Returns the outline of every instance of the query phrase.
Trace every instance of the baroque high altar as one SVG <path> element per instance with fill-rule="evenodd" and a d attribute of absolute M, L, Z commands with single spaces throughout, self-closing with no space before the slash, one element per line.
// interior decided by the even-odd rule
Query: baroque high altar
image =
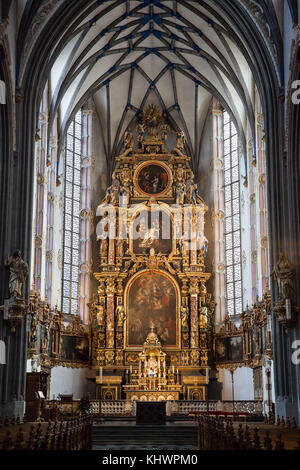
<path fill-rule="evenodd" d="M 214 302 L 205 285 L 212 274 L 205 272 L 205 259 L 208 243 L 204 233 L 204 217 L 208 207 L 199 195 L 189 163 L 190 158 L 184 154 L 184 134 L 181 130 L 177 131 L 175 148 L 170 152 L 166 149 L 169 127 L 165 122 L 161 110 L 151 104 L 141 116 L 135 134 L 126 131 L 124 138 L 124 152 L 117 157 L 111 185 L 97 211 L 97 215 L 101 218 L 97 228 L 100 247 L 100 267 L 94 274 L 99 284 L 98 291 L 90 305 L 90 320 L 92 328 L 93 364 L 101 398 L 105 400 L 126 398 L 132 400 L 206 400 L 212 352 L 214 316 Z"/>

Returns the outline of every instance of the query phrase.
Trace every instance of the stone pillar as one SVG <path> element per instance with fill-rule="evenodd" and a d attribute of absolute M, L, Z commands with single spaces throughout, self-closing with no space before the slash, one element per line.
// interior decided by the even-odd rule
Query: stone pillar
<path fill-rule="evenodd" d="M 212 111 L 213 127 L 213 145 L 212 143 L 213 153 L 214 181 L 214 190 L 215 242 L 214 267 L 215 275 L 215 287 L 216 309 L 216 323 L 222 323 L 226 310 L 226 272 L 225 268 L 226 264 L 225 257 L 225 209 L 223 185 L 223 148 L 222 125 L 222 111 L 220 108 L 220 104 L 214 98 Z"/>
<path fill-rule="evenodd" d="M 15 133 L 15 122 L 13 118 L 13 98 L 10 68 L 8 59 L 9 55 L 5 41 L 1 41 L 5 32 L 4 28 L 0 33 L 0 78 L 6 85 L 6 104 L 0 105 L 0 232 L 0 305 L 4 305 L 4 301 L 8 296 L 8 274 L 4 262 L 6 252 L 12 254 L 16 249 L 20 249 L 24 259 L 29 265 L 30 259 L 30 242 L 28 222 L 32 215 L 24 203 L 29 200 L 30 186 L 26 180 L 28 173 L 23 152 L 23 146 L 19 154 L 16 150 Z M 27 348 L 26 316 L 22 321 L 20 325 L 16 327 L 16 332 L 12 334 L 10 326 L 3 320 L 3 311 L 0 311 L 0 340 L 5 342 L 6 364 L 0 365 L 0 416 L 18 416 L 23 417 L 25 405 L 25 391 Z M 28 290 L 26 285 L 23 290 L 23 297 L 28 301 Z M 27 139 L 31 133 L 30 126 L 26 131 Z"/>

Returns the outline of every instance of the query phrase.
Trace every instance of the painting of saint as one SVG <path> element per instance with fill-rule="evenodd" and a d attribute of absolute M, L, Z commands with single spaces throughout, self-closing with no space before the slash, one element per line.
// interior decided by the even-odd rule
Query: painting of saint
<path fill-rule="evenodd" d="M 150 196 L 162 194 L 169 186 L 169 176 L 167 170 L 163 166 L 156 164 L 150 164 L 143 167 L 139 172 L 137 176 L 137 180 L 138 188 L 145 194 Z"/>
<path fill-rule="evenodd" d="M 60 358 L 62 359 L 80 362 L 88 362 L 89 358 L 89 341 L 87 337 L 79 337 L 75 336 L 61 335 Z"/>
<path fill-rule="evenodd" d="M 229 360 L 236 361 L 242 361 L 243 359 L 243 339 L 242 335 L 237 337 L 232 337 L 230 338 L 229 351 Z"/>
<path fill-rule="evenodd" d="M 127 297 L 128 325 L 127 323 L 128 332 L 128 346 L 142 346 L 144 343 L 153 323 L 154 325 L 154 330 L 163 346 L 176 346 L 177 317 L 177 299 L 175 286 L 168 276 L 157 272 L 145 272 L 134 279 L 128 290 Z"/>
<path fill-rule="evenodd" d="M 216 361 L 221 361 L 226 360 L 226 348 L 225 339 L 218 339 L 217 338 L 215 347 L 216 357 Z"/>
<path fill-rule="evenodd" d="M 152 211 L 152 212 L 145 210 L 140 213 L 134 220 L 132 226 L 133 252 L 136 254 L 149 254 L 151 248 L 153 248 L 156 253 L 169 254 L 172 252 L 173 242 L 173 225 L 170 217 L 165 211 Z"/>

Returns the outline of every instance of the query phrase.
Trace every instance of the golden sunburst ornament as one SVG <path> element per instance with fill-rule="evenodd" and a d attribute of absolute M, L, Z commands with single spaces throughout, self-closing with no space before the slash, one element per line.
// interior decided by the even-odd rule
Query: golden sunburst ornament
<path fill-rule="evenodd" d="M 145 132 L 151 137 L 157 137 L 158 133 L 160 130 L 163 123 L 163 118 L 161 109 L 158 106 L 151 104 L 146 109 L 143 113 L 141 118 L 143 123 Z"/>

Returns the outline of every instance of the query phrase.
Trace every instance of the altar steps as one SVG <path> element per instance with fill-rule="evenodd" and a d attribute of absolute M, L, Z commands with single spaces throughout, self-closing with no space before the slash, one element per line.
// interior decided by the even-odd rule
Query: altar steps
<path fill-rule="evenodd" d="M 93 425 L 93 450 L 171 450 L 197 450 L 197 427 L 193 425 L 176 424 L 163 426 L 141 426 L 131 425 L 127 426 L 123 424 L 119 426 L 115 425 L 103 424 L 105 425 Z"/>

